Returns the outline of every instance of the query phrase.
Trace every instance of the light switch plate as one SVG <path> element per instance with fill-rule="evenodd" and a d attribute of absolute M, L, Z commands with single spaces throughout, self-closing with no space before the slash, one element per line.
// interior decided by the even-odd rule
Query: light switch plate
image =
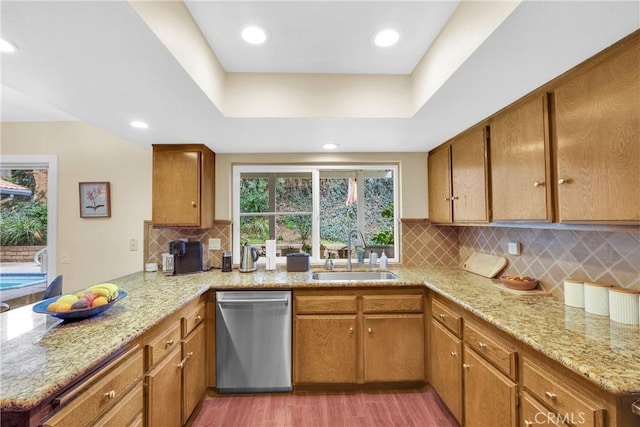
<path fill-rule="evenodd" d="M 209 238 L 208 245 L 208 249 L 211 250 L 220 250 L 221 248 L 221 242 L 220 238 Z"/>
<path fill-rule="evenodd" d="M 508 244 L 508 253 L 512 255 L 520 255 L 520 243 L 518 242 L 511 242 L 509 243 Z"/>

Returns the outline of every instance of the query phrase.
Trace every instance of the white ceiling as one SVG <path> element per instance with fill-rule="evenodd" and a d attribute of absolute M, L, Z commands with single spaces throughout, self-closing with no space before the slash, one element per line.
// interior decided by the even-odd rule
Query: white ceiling
<path fill-rule="evenodd" d="M 143 146 L 158 142 L 204 142 L 217 152 L 319 152 L 321 144 L 330 138 L 340 144 L 339 150 L 355 152 L 388 151 L 427 151 L 625 36 L 640 28 L 640 3 L 636 1 L 523 2 L 504 21 L 410 118 L 283 117 L 279 118 L 227 118 L 126 1 L 83 2 L 67 1 L 18 2 L 1 0 L 1 36 L 19 46 L 19 52 L 1 55 L 1 121 L 82 120 Z M 458 2 L 430 2 L 366 1 L 344 2 L 303 1 L 276 2 L 264 1 L 188 1 L 187 6 L 226 72 L 409 74 L 448 21 Z M 265 25 L 270 37 L 266 47 L 246 46 L 238 41 L 238 30 L 248 22 Z M 399 26 L 401 41 L 393 50 L 382 51 L 371 44 L 374 31 L 387 26 Z M 136 119 L 146 120 L 151 128 L 144 130 L 130 128 L 129 121 Z"/>

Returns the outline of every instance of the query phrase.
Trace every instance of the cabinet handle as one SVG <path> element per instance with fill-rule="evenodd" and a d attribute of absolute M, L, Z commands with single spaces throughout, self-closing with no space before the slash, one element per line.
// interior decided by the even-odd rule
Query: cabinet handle
<path fill-rule="evenodd" d="M 559 185 L 568 184 L 570 181 L 570 179 L 561 178 L 557 180 Z"/>
<path fill-rule="evenodd" d="M 172 346 L 174 344 L 174 340 L 172 339 L 165 341 L 165 348 L 168 347 Z"/>
<path fill-rule="evenodd" d="M 457 352 L 453 351 L 450 353 L 452 357 L 457 357 Z"/>
<path fill-rule="evenodd" d="M 438 317 L 441 319 L 443 319 L 447 316 L 445 314 L 441 313 L 439 315 L 438 313 Z"/>
<path fill-rule="evenodd" d="M 198 314 L 195 318 L 195 321 L 198 322 L 203 319 L 202 318 L 200 315 L 199 316 Z"/>
<path fill-rule="evenodd" d="M 485 343 L 481 342 L 479 342 L 478 345 L 480 349 L 486 349 L 487 347 L 487 345 Z"/>
<path fill-rule="evenodd" d="M 451 198 L 447 197 L 443 200 L 446 201 L 450 201 L 450 199 Z"/>
<path fill-rule="evenodd" d="M 458 196 L 454 196 L 453 195 L 452 200 L 457 200 L 460 198 Z"/>
<path fill-rule="evenodd" d="M 196 209 L 197 205 L 195 201 L 191 201 L 191 205 L 194 209 L 195 207 Z"/>
<path fill-rule="evenodd" d="M 372 328 L 368 328 L 368 332 L 370 335 L 373 331 L 372 330 Z"/>
<path fill-rule="evenodd" d="M 533 184 L 534 187 L 537 187 L 544 186 L 544 182 L 535 181 Z"/>
<path fill-rule="evenodd" d="M 550 391 L 546 391 L 545 394 L 546 397 L 552 400 L 555 400 L 556 398 L 556 394 Z"/>
<path fill-rule="evenodd" d="M 182 369 L 187 361 L 193 354 L 193 352 L 189 352 L 185 357 L 185 358 L 181 360 L 177 366 Z"/>
<path fill-rule="evenodd" d="M 348 334 L 353 334 L 354 330 L 353 326 L 352 328 L 351 326 L 348 331 L 350 333 Z"/>
<path fill-rule="evenodd" d="M 465 369 L 468 369 L 472 366 L 470 365 L 465 363 L 461 366 Z"/>
<path fill-rule="evenodd" d="M 104 397 L 108 400 L 111 400 L 115 398 L 116 394 L 114 390 L 110 390 L 109 392 L 104 393 Z"/>

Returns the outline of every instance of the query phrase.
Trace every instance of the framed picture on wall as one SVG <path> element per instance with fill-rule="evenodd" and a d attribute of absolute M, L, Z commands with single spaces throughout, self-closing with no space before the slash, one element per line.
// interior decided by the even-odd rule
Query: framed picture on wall
<path fill-rule="evenodd" d="M 80 211 L 80 217 L 85 218 L 108 218 L 111 216 L 110 205 L 110 182 L 79 182 L 79 189 Z"/>

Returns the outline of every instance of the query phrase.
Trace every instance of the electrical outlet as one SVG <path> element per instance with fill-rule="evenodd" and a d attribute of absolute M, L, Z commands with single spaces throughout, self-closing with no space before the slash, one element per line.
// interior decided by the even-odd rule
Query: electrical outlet
<path fill-rule="evenodd" d="M 520 255 L 520 243 L 518 242 L 509 242 L 508 245 L 508 254 L 513 255 Z"/>
<path fill-rule="evenodd" d="M 138 249 L 138 243 L 137 239 L 134 238 L 129 240 L 129 251 L 137 251 Z"/>
<path fill-rule="evenodd" d="M 221 239 L 219 238 L 209 238 L 208 245 L 208 249 L 211 250 L 220 250 L 221 248 Z"/>
<path fill-rule="evenodd" d="M 62 254 L 61 261 L 62 264 L 69 264 L 69 255 L 67 254 Z"/>

